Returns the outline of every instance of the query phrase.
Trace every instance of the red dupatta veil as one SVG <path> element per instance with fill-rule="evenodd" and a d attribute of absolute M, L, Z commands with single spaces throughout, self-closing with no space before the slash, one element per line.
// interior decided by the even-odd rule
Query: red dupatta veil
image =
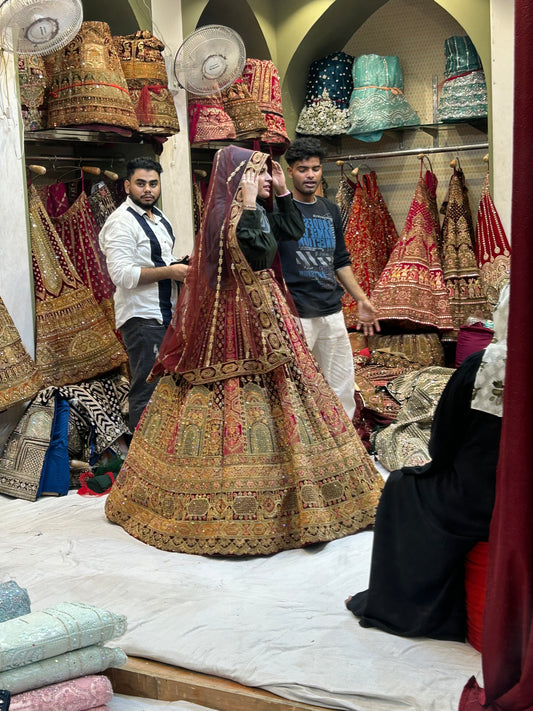
<path fill-rule="evenodd" d="M 169 373 L 179 374 L 191 383 L 206 383 L 237 376 L 267 372 L 292 358 L 282 338 L 257 285 L 256 276 L 239 247 L 236 230 L 243 208 L 241 181 L 244 172 L 249 169 L 259 173 L 269 158 L 266 154 L 230 145 L 217 152 L 206 198 L 204 214 L 190 262 L 190 269 L 171 322 L 164 338 L 151 377 Z"/>

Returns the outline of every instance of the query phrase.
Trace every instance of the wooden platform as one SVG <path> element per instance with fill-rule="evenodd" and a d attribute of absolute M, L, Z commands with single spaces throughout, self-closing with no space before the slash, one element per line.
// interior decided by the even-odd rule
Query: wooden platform
<path fill-rule="evenodd" d="M 245 686 L 232 681 L 144 659 L 131 657 L 124 667 L 108 669 L 106 673 L 110 679 L 115 693 L 167 701 L 187 701 L 219 711 L 329 711 L 325 708 L 287 700 L 264 690 Z"/>

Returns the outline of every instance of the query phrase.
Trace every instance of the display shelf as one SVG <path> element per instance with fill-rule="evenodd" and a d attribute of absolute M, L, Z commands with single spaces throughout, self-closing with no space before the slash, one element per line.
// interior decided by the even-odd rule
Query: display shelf
<path fill-rule="evenodd" d="M 488 131 L 488 122 L 486 118 L 484 119 L 468 120 L 452 122 L 442 122 L 427 124 L 420 124 L 409 126 L 391 127 L 382 131 L 383 136 L 391 137 L 397 140 L 397 149 L 402 150 L 405 146 L 405 137 L 418 133 L 424 133 L 431 136 L 433 140 L 433 148 L 439 147 L 439 139 L 440 135 L 448 131 L 460 131 L 465 128 L 474 129 L 482 134 L 486 135 Z M 333 136 L 312 136 L 325 142 L 333 148 L 339 153 L 342 151 L 342 144 L 347 140 L 351 140 L 359 144 L 365 143 L 360 141 L 354 136 L 347 134 L 340 134 Z M 379 140 L 370 144 L 374 146 L 379 145 Z M 297 133 L 297 136 L 304 136 L 309 134 L 303 134 Z"/>
<path fill-rule="evenodd" d="M 78 143 L 108 144 L 125 143 L 148 144 L 152 146 L 157 154 L 161 154 L 163 147 L 164 139 L 148 134 L 122 129 L 120 131 L 93 131 L 88 129 L 84 129 L 71 127 L 48 129 L 37 131 L 27 131 L 23 134 L 25 143 L 45 143 L 49 144 Z"/>

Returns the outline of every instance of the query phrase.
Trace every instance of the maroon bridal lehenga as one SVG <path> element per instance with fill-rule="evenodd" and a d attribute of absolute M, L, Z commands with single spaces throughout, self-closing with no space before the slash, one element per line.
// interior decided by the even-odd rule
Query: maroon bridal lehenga
<path fill-rule="evenodd" d="M 191 268 L 153 371 L 162 376 L 134 434 L 124 465 L 106 501 L 106 516 L 135 537 L 158 548 L 185 553 L 229 555 L 269 554 L 320 541 L 329 541 L 358 531 L 372 524 L 382 481 L 341 405 L 319 371 L 297 321 L 289 307 L 283 280 L 277 277 L 276 258 L 271 267 L 254 271 L 240 248 L 237 228 L 244 209 L 240 183 L 246 169 L 259 173 L 268 159 L 266 155 L 230 145 L 216 154 L 202 223 L 191 259 Z M 269 228 L 260 224 L 259 235 L 268 234 Z"/>

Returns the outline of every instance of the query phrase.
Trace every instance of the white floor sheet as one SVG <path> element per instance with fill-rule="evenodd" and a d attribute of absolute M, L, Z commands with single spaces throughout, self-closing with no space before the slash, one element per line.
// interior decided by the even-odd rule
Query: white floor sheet
<path fill-rule="evenodd" d="M 472 674 L 481 679 L 481 656 L 467 644 L 403 638 L 360 627 L 355 617 L 344 608 L 344 598 L 367 587 L 373 533 L 365 532 L 329 543 L 266 557 L 222 559 L 163 552 L 138 541 L 104 518 L 104 497 L 82 497 L 73 492 L 64 498 L 43 498 L 34 503 L 0 496 L 0 581 L 14 580 L 28 591 L 34 611 L 65 601 L 84 601 L 128 616 L 128 633 L 109 645 L 121 647 L 126 653 L 230 679 L 251 686 L 264 688 L 285 698 L 349 711 L 456 711 L 463 686 Z"/>

